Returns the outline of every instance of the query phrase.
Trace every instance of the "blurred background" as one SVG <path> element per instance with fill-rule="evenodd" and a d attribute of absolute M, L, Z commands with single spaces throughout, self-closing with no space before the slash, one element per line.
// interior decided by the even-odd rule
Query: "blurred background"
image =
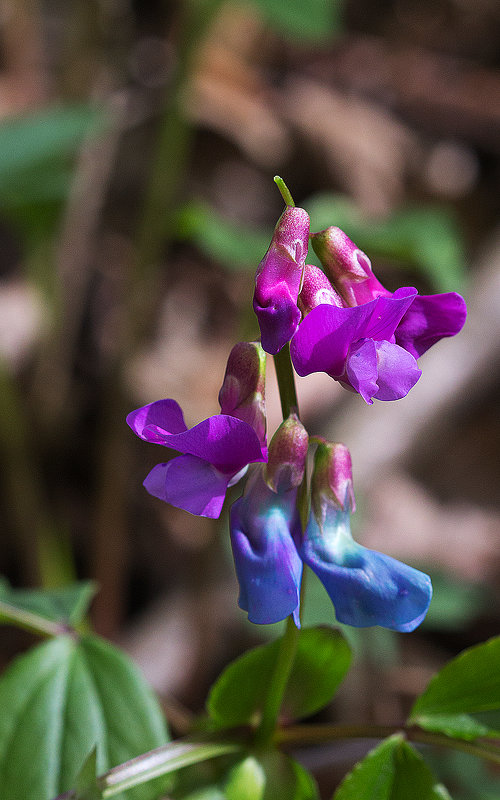
<path fill-rule="evenodd" d="M 431 572 L 436 592 L 427 621 L 411 637 L 380 630 L 346 631 L 356 652 L 355 667 L 324 720 L 398 723 L 436 668 L 462 649 L 500 632 L 500 413 L 500 6 L 496 0 L 420 0 L 233 0 L 3 0 L 0 13 L 0 573 L 15 587 L 56 586 L 91 577 L 100 586 L 91 611 L 95 630 L 127 648 L 161 696 L 174 733 L 182 734 L 202 708 L 207 689 L 223 666 L 249 646 L 277 634 L 276 626 L 251 626 L 239 609 L 224 512 L 219 522 L 193 517 L 148 496 L 141 481 L 166 452 L 135 438 L 124 423 L 127 412 L 147 402 L 173 396 L 182 406 L 189 426 L 218 411 L 217 395 L 232 344 L 259 335 L 251 304 L 254 271 L 268 244 L 283 203 L 271 177 L 281 173 L 295 199 L 310 212 L 312 230 L 338 224 L 369 254 L 378 276 L 389 289 L 412 284 L 425 293 L 459 290 L 470 308 L 465 330 L 455 339 L 442 341 L 421 359 L 423 376 L 407 399 L 369 407 L 322 374 L 298 380 L 302 417 L 310 432 L 345 442 L 352 451 L 358 508 L 353 524 L 359 541 Z M 455 798 L 498 798 L 498 774 L 461 754 L 436 760 L 440 774 Z M 305 764 L 315 770 L 326 798 L 367 744 L 351 743 L 306 752 Z M 331 603 L 310 574 L 305 623 L 334 622 Z M 1 667 L 33 641 L 27 634 L 3 627 L 0 640 Z M 279 405 L 270 364 L 268 380 L 269 433 L 279 424 Z"/>

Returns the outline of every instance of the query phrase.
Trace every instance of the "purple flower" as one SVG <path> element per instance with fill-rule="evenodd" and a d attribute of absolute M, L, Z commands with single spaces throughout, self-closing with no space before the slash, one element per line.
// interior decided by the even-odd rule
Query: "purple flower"
<path fill-rule="evenodd" d="M 297 487 L 276 493 L 265 484 L 262 468 L 257 468 L 247 483 L 244 495 L 232 505 L 230 517 L 230 534 L 235 566 L 240 588 L 239 607 L 246 611 L 251 622 L 265 624 L 277 622 L 292 614 L 298 627 L 299 625 L 300 586 L 302 573 L 302 562 L 297 550 L 300 533 L 300 521 L 297 509 Z"/>
<path fill-rule="evenodd" d="M 263 404 L 265 356 L 257 343 L 240 343 L 232 349 L 220 398 L 222 413 L 211 417 L 190 429 L 186 426 L 181 408 L 174 400 L 166 399 L 151 403 L 130 413 L 127 417 L 127 423 L 138 436 L 146 441 L 165 446 L 183 454 L 165 463 L 157 464 L 145 479 L 144 486 L 150 494 L 175 506 L 200 516 L 216 518 L 220 515 L 227 488 L 235 484 L 244 474 L 249 463 L 267 461 Z"/>
<path fill-rule="evenodd" d="M 415 360 L 441 338 L 456 335 L 464 325 L 467 310 L 463 299 L 455 293 L 419 297 L 415 288 L 402 288 L 391 294 L 379 282 L 373 274 L 369 260 L 339 228 L 330 228 L 312 236 L 313 246 L 332 279 L 334 289 L 326 277 L 315 267 L 305 266 L 303 287 L 299 299 L 299 305 L 307 315 L 300 325 L 291 342 L 291 357 L 297 373 L 302 376 L 322 371 L 358 393 L 370 404 L 376 399 L 393 400 L 403 398 L 422 375 Z"/>
<path fill-rule="evenodd" d="M 304 476 L 308 444 L 308 434 L 296 415 L 292 415 L 279 426 L 270 443 L 268 464 L 264 467 L 258 467 L 249 479 L 243 496 L 233 504 L 230 517 L 230 532 L 234 561 L 240 587 L 239 606 L 248 613 L 251 622 L 264 624 L 278 622 L 291 614 L 299 627 L 300 586 L 302 573 L 302 563 L 297 549 L 300 537 L 301 525 L 297 505 L 297 493 Z"/>
<path fill-rule="evenodd" d="M 350 454 L 344 445 L 325 443 L 318 445 L 312 479 L 311 514 L 299 550 L 301 556 L 321 580 L 333 603 L 337 619 L 341 622 L 356 627 L 377 625 L 402 632 L 410 632 L 421 623 L 427 612 L 432 596 L 432 584 L 427 575 L 390 557 L 359 545 L 352 538 L 350 530 L 350 513 L 354 508 Z"/>
<path fill-rule="evenodd" d="M 256 271 L 253 305 L 260 326 L 262 346 L 265 351 L 275 355 L 289 341 L 299 325 L 301 317 L 297 302 L 308 245 L 309 231 L 309 216 L 304 209 L 288 206 L 277 222 L 270 246 Z"/>

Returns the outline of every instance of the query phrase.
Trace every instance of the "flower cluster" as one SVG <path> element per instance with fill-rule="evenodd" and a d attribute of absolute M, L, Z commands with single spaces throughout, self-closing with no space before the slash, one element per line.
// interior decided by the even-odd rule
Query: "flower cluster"
<path fill-rule="evenodd" d="M 465 301 L 455 293 L 421 296 L 411 286 L 389 293 L 376 278 L 366 255 L 337 227 L 310 235 L 308 214 L 302 209 L 288 205 L 278 222 L 269 248 L 257 270 L 253 303 L 261 331 L 261 343 L 238 343 L 231 352 L 219 398 L 221 412 L 188 429 L 179 405 L 171 399 L 157 401 L 130 413 L 126 420 L 134 432 L 143 439 L 176 451 L 180 454 L 154 467 L 143 483 L 150 494 L 194 514 L 215 518 L 220 515 L 227 489 L 241 479 L 252 465 L 244 492 L 230 510 L 230 537 L 240 590 L 239 603 L 253 623 L 274 623 L 291 615 L 299 626 L 300 590 L 304 563 L 315 572 L 332 600 L 338 621 L 357 627 L 377 625 L 400 631 L 411 631 L 424 619 L 433 593 L 429 576 L 388 556 L 365 548 L 351 538 L 350 515 L 355 509 L 350 454 L 345 446 L 310 437 L 293 410 L 275 433 L 267 449 L 264 390 L 266 352 L 275 355 L 289 342 L 291 362 L 299 376 L 322 370 L 371 404 L 374 399 L 389 401 L 404 397 L 422 375 L 416 360 L 439 339 L 457 334 L 465 323 Z M 305 264 L 309 238 L 325 270 Z M 316 446 L 313 470 L 309 480 L 305 471 L 310 443 Z"/>
<path fill-rule="evenodd" d="M 309 237 L 325 271 L 305 263 L 309 233 L 309 218 L 303 209 L 288 207 L 277 224 L 271 245 L 257 271 L 254 305 L 260 325 L 263 348 L 274 355 L 289 341 L 292 361 L 296 371 L 301 377 L 316 372 L 324 372 L 359 394 L 370 404 L 375 400 L 395 400 L 406 396 L 422 374 L 416 360 L 438 340 L 457 334 L 465 324 L 466 310 L 463 298 L 455 292 L 420 296 L 415 288 L 405 287 L 392 293 L 385 289 L 373 273 L 369 259 L 340 229 L 333 226 Z M 280 254 L 280 270 L 276 268 L 276 253 Z M 288 273 L 283 267 L 288 262 Z"/>

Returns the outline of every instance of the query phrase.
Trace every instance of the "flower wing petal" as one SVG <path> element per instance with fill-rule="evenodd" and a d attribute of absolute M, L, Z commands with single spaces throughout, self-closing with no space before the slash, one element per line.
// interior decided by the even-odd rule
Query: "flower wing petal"
<path fill-rule="evenodd" d="M 456 335 L 462 328 L 465 322 L 467 312 L 465 302 L 459 294 L 452 292 L 443 294 L 418 296 L 403 316 L 395 332 L 396 343 L 403 347 L 417 359 L 440 339 Z"/>
<path fill-rule="evenodd" d="M 363 336 L 367 338 L 372 338 L 376 340 L 391 339 L 401 319 L 407 310 L 412 306 L 417 294 L 417 289 L 410 287 L 404 287 L 399 289 L 391 296 L 381 296 L 377 300 L 371 317 L 363 332 Z"/>
<path fill-rule="evenodd" d="M 293 365 L 300 376 L 308 375 L 314 372 L 325 372 L 333 377 L 339 377 L 344 371 L 345 360 L 351 343 L 364 336 L 364 328 L 372 315 L 378 301 L 376 300 L 361 306 L 342 308 L 325 304 L 317 306 L 305 317 L 291 341 L 290 348 Z"/>
<path fill-rule="evenodd" d="M 374 396 L 377 400 L 388 401 L 396 400 L 405 397 L 418 380 L 422 374 L 413 355 L 397 345 L 386 341 L 375 342 L 377 354 L 378 374 L 377 380 L 378 390 Z"/>
<path fill-rule="evenodd" d="M 377 382 L 378 372 L 376 343 L 371 339 L 364 339 L 355 343 L 350 349 L 346 363 L 346 375 L 352 388 L 359 393 L 368 404 L 373 404 L 373 398 L 377 393 L 379 389 Z"/>
<path fill-rule="evenodd" d="M 229 477 L 221 474 L 210 464 L 192 455 L 181 455 L 165 463 L 159 464 L 154 467 L 144 481 L 144 486 L 150 494 L 174 506 L 196 515 L 212 518 L 218 518 L 222 509 L 229 480 Z"/>
<path fill-rule="evenodd" d="M 231 475 L 239 471 L 249 462 L 266 461 L 258 436 L 252 427 L 247 423 L 230 415 L 218 414 L 205 420 L 192 428 L 181 433 L 165 437 L 163 444 L 182 453 L 193 455 L 210 463 L 223 473 Z"/>
<path fill-rule="evenodd" d="M 165 443 L 161 440 L 166 436 L 182 433 L 187 430 L 184 419 L 182 410 L 176 401 L 169 399 L 164 399 L 144 406 L 128 414 L 126 420 L 131 429 L 141 438 L 147 441 L 158 443 Z"/>

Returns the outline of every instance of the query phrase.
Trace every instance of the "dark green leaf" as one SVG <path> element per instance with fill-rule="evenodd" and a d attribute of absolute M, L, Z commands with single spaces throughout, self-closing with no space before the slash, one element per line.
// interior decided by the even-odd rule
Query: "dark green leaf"
<path fill-rule="evenodd" d="M 96 591 L 96 585 L 90 581 L 77 583 L 64 587 L 48 590 L 35 589 L 31 590 L 24 590 L 12 589 L 6 581 L 0 578 L 0 623 L 16 625 L 36 632 L 57 634 L 61 632 L 61 626 L 76 626 L 81 622 Z"/>
<path fill-rule="evenodd" d="M 79 640 L 62 635 L 35 648 L 15 661 L 0 680 L 0 783 L 3 797 L 13 800 L 48 800 L 74 787 L 84 760 L 93 747 L 97 747 L 97 769 L 99 773 L 136 755 L 165 743 L 166 735 L 162 713 L 154 697 L 135 665 L 123 654 L 111 645 L 93 636 L 85 636 Z M 154 781 L 127 792 L 126 800 L 157 800 L 162 785 Z"/>
<path fill-rule="evenodd" d="M 349 669 L 351 658 L 350 650 L 340 631 L 326 628 L 303 628 L 299 634 L 296 656 L 284 699 L 284 711 L 290 718 L 298 718 L 310 715 L 324 706 L 330 701 Z M 209 714 L 219 724 L 233 726 L 255 722 L 258 718 L 265 700 L 267 688 L 274 669 L 281 639 L 250 650 L 227 667 L 212 688 L 207 703 Z"/>
<path fill-rule="evenodd" d="M 336 792 L 333 800 L 436 800 L 447 797 L 446 790 L 435 783 L 434 777 L 422 758 L 404 739 L 402 735 L 397 734 L 385 740 L 362 760 L 344 780 Z"/>
<path fill-rule="evenodd" d="M 230 221 L 222 217 L 206 204 L 198 203 L 191 203 L 183 208 L 178 219 L 178 236 L 193 241 L 201 251 L 231 271 L 240 270 L 255 270 L 268 248 L 272 237 L 272 230 L 256 230 Z"/>
<path fill-rule="evenodd" d="M 307 40 L 312 41 L 326 39 L 340 28 L 340 17 L 343 5 L 342 0 L 286 0 L 252 0 L 270 24 L 280 33 L 300 41 Z"/>
<path fill-rule="evenodd" d="M 427 719 L 431 716 L 440 715 L 466 714 L 500 708 L 500 637 L 496 637 L 485 643 L 467 649 L 446 665 L 438 674 L 433 677 L 424 693 L 417 699 L 411 712 L 409 721 L 418 724 L 421 716 Z"/>
<path fill-rule="evenodd" d="M 97 752 L 96 747 L 93 747 L 78 774 L 75 781 L 75 786 L 76 800 L 102 800 L 102 793 L 99 788 L 97 782 Z"/>
<path fill-rule="evenodd" d="M 343 196 L 327 194 L 320 194 L 311 198 L 304 204 L 311 217 L 311 231 L 322 230 L 332 225 L 339 227 L 371 258 L 378 256 L 399 261 L 420 269 L 437 291 L 459 290 L 465 284 L 465 262 L 463 242 L 460 230 L 452 213 L 446 209 L 435 207 L 423 207 L 399 211 L 382 220 L 375 220 L 365 217 L 351 200 Z"/>

